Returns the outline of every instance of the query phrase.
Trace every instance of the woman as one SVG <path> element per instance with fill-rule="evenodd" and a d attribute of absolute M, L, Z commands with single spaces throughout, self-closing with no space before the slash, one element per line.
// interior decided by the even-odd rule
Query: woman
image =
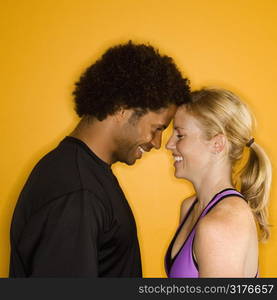
<path fill-rule="evenodd" d="M 267 209 L 271 179 L 271 167 L 270 162 L 262 148 L 255 142 L 252 133 L 253 119 L 246 105 L 235 95 L 229 91 L 221 89 L 203 89 L 192 93 L 192 102 L 181 107 L 177 110 L 174 120 L 174 131 L 167 144 L 167 149 L 171 150 L 175 161 L 175 176 L 191 181 L 197 194 L 187 199 L 182 203 L 181 210 L 180 225 L 170 245 L 166 255 L 166 268 L 168 277 L 254 277 L 258 276 L 258 235 L 255 223 L 258 223 L 262 240 L 268 240 L 269 232 L 267 220 Z M 246 155 L 248 160 L 241 166 Z"/>

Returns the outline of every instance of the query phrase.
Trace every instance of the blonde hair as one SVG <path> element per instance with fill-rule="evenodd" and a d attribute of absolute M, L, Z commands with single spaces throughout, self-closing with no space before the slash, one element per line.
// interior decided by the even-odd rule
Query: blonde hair
<path fill-rule="evenodd" d="M 244 196 L 253 212 L 260 227 L 263 242 L 269 238 L 269 227 L 267 219 L 268 215 L 268 204 L 272 173 L 270 160 L 263 149 L 255 142 L 250 145 L 249 150 L 249 155 L 245 166 L 240 169 L 239 172 L 235 173 L 235 166 L 241 162 L 246 149 L 246 145 L 252 137 L 252 132 L 254 124 L 254 118 L 246 104 L 241 101 L 238 96 L 227 90 L 214 88 L 206 88 L 192 92 L 192 101 L 185 105 L 188 111 L 198 118 L 204 129 L 208 140 L 218 134 L 224 134 L 228 140 L 229 144 L 228 154 L 233 170 L 233 184 Z"/>

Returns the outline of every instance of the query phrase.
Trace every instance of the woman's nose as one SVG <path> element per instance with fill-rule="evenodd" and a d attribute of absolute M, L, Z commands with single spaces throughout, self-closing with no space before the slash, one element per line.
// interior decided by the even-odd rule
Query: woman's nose
<path fill-rule="evenodd" d="M 175 148 L 175 143 L 173 139 L 173 136 L 171 136 L 166 144 L 166 149 L 170 150 L 174 150 Z"/>

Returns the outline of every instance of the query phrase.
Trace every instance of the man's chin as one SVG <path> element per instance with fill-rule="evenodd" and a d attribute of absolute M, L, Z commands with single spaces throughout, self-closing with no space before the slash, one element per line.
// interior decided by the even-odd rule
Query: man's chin
<path fill-rule="evenodd" d="M 141 156 L 135 155 L 131 155 L 127 156 L 123 157 L 123 156 L 119 159 L 118 160 L 119 162 L 124 163 L 130 166 L 135 164 L 138 159 L 141 159 Z"/>
<path fill-rule="evenodd" d="M 129 165 L 130 166 L 135 164 L 136 160 L 137 159 L 131 159 L 133 160 L 129 159 L 128 160 L 126 159 L 119 159 L 118 162 Z"/>
<path fill-rule="evenodd" d="M 130 166 L 135 164 L 136 160 L 135 158 L 134 160 L 130 161 L 125 161 L 126 164 Z"/>

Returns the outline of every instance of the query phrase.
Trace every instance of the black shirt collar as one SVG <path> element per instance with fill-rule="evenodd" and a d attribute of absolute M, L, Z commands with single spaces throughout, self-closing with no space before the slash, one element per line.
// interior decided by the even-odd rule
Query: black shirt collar
<path fill-rule="evenodd" d="M 77 138 L 70 136 L 66 136 L 62 141 L 61 143 L 68 142 L 77 144 L 81 146 L 89 155 L 93 157 L 94 160 L 100 165 L 107 169 L 111 170 L 111 166 L 97 156 L 88 146 L 88 145 L 81 140 Z"/>

